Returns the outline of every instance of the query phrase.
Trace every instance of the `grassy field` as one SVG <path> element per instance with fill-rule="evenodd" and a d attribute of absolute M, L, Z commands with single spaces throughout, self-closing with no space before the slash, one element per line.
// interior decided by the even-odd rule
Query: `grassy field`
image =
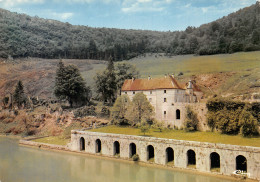
<path fill-rule="evenodd" d="M 164 138 L 182 140 L 189 140 L 203 142 L 218 143 L 235 145 L 250 146 L 260 147 L 260 137 L 252 138 L 245 138 L 239 135 L 231 136 L 218 133 L 208 132 L 186 132 L 182 130 L 176 130 L 164 129 L 163 132 L 159 132 L 159 131 L 155 129 L 151 129 L 146 135 L 147 136 L 153 137 Z M 95 132 L 114 133 L 119 134 L 132 135 L 143 136 L 143 133 L 141 133 L 140 129 L 127 127 L 109 126 L 105 127 L 91 130 L 89 131 Z"/>
<path fill-rule="evenodd" d="M 42 138 L 34 140 L 31 141 L 37 142 L 50 144 L 61 145 L 65 145 L 71 140 L 69 139 L 65 139 L 58 136 L 51 136 L 49 137 Z"/>
<path fill-rule="evenodd" d="M 260 68 L 260 51 L 255 52 L 246 52 L 231 54 L 225 54 L 206 56 L 195 56 L 191 55 L 179 56 L 174 56 L 170 57 L 160 56 L 155 57 L 154 55 L 150 56 L 136 58 L 128 62 L 135 64 L 140 71 L 142 77 L 148 77 L 149 75 L 155 77 L 159 77 L 165 74 L 169 73 L 173 73 L 177 74 L 181 72 L 188 76 L 206 73 L 211 73 L 237 71 L 244 71 L 249 69 Z"/>
<path fill-rule="evenodd" d="M 196 75 L 199 84 L 203 86 L 206 85 L 204 90 L 207 92 L 209 87 L 217 93 L 225 94 L 230 93 L 241 94 L 254 93 L 259 92 L 260 80 L 260 51 L 255 52 L 240 53 L 220 55 L 204 56 L 192 56 L 194 55 L 176 56 L 168 57 L 154 54 L 140 57 L 127 61 L 128 62 L 134 64 L 140 72 L 141 77 L 145 78 L 149 76 L 154 77 L 161 77 L 168 73 L 173 73 L 177 75 L 178 73 L 183 72 L 183 76 L 176 78 L 186 82 L 192 75 Z M 26 93 L 32 96 L 38 96 L 41 98 L 54 98 L 53 92 L 55 80 L 55 73 L 59 59 L 47 59 L 29 58 L 27 59 L 20 59 L 10 62 L 0 62 L 0 99 L 13 91 L 14 87 L 18 80 L 23 81 Z M 64 60 L 65 64 L 74 64 L 79 67 L 81 73 L 86 82 L 92 89 L 94 92 L 95 84 L 93 77 L 96 75 L 96 72 L 101 71 L 106 67 L 106 62 L 97 60 L 80 60 L 73 59 L 69 60 Z M 232 72 L 231 76 L 228 77 L 224 74 Z M 202 74 L 212 74 L 209 78 Z M 222 81 L 216 84 L 215 81 Z M 215 84 L 217 86 L 215 87 L 210 86 Z M 211 80 L 213 83 L 208 84 Z M 213 74 L 224 73 L 217 75 Z"/>

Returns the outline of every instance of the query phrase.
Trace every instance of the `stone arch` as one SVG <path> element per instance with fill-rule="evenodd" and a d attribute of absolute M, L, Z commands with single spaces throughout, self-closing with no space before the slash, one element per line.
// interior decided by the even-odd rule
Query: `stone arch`
<path fill-rule="evenodd" d="M 101 141 L 102 140 L 98 139 L 96 141 L 96 153 L 101 153 L 102 147 Z"/>
<path fill-rule="evenodd" d="M 155 157 L 154 152 L 154 147 L 152 145 L 148 145 L 147 150 L 147 160 L 154 160 L 154 155 Z"/>
<path fill-rule="evenodd" d="M 85 140 L 82 136 L 80 139 L 80 151 L 84 151 L 85 149 Z"/>
<path fill-rule="evenodd" d="M 210 155 L 210 168 L 211 170 L 215 170 L 219 172 L 220 166 L 220 155 L 218 153 L 214 152 L 213 151 Z"/>
<path fill-rule="evenodd" d="M 242 155 L 238 155 L 236 158 L 236 170 L 241 170 L 246 172 L 247 170 L 247 161 L 246 157 L 245 157 Z"/>
<path fill-rule="evenodd" d="M 177 109 L 176 112 L 176 119 L 180 119 L 181 118 L 181 114 L 179 109 Z"/>
<path fill-rule="evenodd" d="M 174 160 L 174 150 L 170 147 L 169 146 L 166 150 L 166 163 L 173 162 Z"/>
<path fill-rule="evenodd" d="M 191 150 L 191 149 L 187 151 L 187 158 L 188 160 L 187 165 L 190 166 L 195 166 L 196 168 L 196 152 L 195 154 L 194 150 Z"/>
<path fill-rule="evenodd" d="M 130 143 L 129 148 L 129 158 L 130 158 L 134 157 L 132 156 L 136 154 L 136 144 L 134 143 Z"/>
<path fill-rule="evenodd" d="M 119 155 L 120 153 L 120 143 L 117 141 L 115 141 L 114 144 L 114 155 Z"/>

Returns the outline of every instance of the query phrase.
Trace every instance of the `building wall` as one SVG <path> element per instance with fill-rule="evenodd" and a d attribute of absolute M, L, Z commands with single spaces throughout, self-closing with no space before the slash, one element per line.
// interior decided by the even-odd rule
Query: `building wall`
<path fill-rule="evenodd" d="M 151 104 L 154 108 L 155 112 L 155 118 L 159 121 L 164 122 L 165 126 L 181 128 L 183 127 L 185 121 L 186 111 L 187 107 L 190 106 L 194 109 L 195 109 L 200 121 L 200 129 L 204 130 L 208 130 L 207 125 L 203 125 L 206 123 L 206 117 L 205 117 L 207 109 L 205 104 L 201 103 L 195 102 L 196 99 L 194 95 L 193 97 L 193 92 L 191 92 L 191 95 L 187 95 L 187 91 L 186 90 L 174 89 L 157 89 L 159 90 L 137 91 L 130 91 L 122 92 L 122 95 L 127 94 L 131 100 L 133 99 L 134 95 L 140 92 L 144 93 Z M 180 119 L 177 119 L 176 114 L 176 110 L 180 110 Z M 203 111 L 205 112 L 201 112 L 201 110 Z M 166 103 L 165 101 L 166 98 Z"/>
<path fill-rule="evenodd" d="M 140 161 L 145 162 L 149 162 L 147 159 L 148 154 L 147 149 L 148 145 L 152 145 L 154 148 L 154 163 L 162 165 L 166 165 L 166 148 L 171 147 L 174 151 L 174 167 L 181 168 L 189 168 L 188 163 L 187 150 L 193 150 L 196 155 L 196 166 L 194 170 L 197 170 L 203 172 L 211 172 L 210 169 L 211 162 L 210 157 L 211 152 L 217 152 L 220 157 L 220 170 L 219 174 L 230 175 L 236 170 L 236 158 L 238 155 L 242 155 L 246 158 L 247 162 L 247 172 L 250 173 L 250 178 L 260 180 L 260 148 L 256 147 L 240 146 L 208 143 L 167 139 L 148 137 L 132 136 L 128 135 L 112 134 L 92 132 L 72 130 L 71 141 L 69 148 L 73 151 L 80 151 L 80 139 L 82 136 L 85 140 L 85 148 L 84 152 L 92 154 L 96 154 L 96 140 L 99 139 L 101 140 L 102 149 L 101 153 L 96 155 L 114 156 L 114 148 L 113 143 L 117 140 L 120 144 L 120 158 L 126 159 L 130 159 L 130 151 L 129 147 L 130 143 L 136 144 L 136 151 L 139 156 Z"/>

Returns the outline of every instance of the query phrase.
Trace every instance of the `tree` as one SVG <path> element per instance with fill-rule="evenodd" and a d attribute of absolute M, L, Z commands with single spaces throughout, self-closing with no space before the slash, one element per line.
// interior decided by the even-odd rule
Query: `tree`
<path fill-rule="evenodd" d="M 249 111 L 247 111 L 244 109 L 240 115 L 239 118 L 239 125 L 241 126 L 240 130 L 242 135 L 245 136 L 250 136 L 259 135 L 258 127 L 258 123 L 257 121 Z"/>
<path fill-rule="evenodd" d="M 145 95 L 144 94 L 140 92 L 141 93 L 138 93 L 134 96 L 131 104 L 129 110 L 128 108 L 127 117 L 128 119 L 136 123 L 140 123 L 143 120 L 147 121 L 151 120 L 154 114 L 154 109 L 153 107 L 147 99 Z"/>
<path fill-rule="evenodd" d="M 96 86 L 97 92 L 98 93 L 100 94 L 103 101 L 104 102 L 108 102 L 111 104 L 115 101 L 116 97 L 117 87 L 116 76 L 114 66 L 111 56 L 107 66 L 107 67 L 103 72 L 99 73 L 98 72 L 95 78 L 94 78 L 96 82 Z"/>
<path fill-rule="evenodd" d="M 123 95 L 119 97 L 118 97 L 115 102 L 112 109 L 112 113 L 113 123 L 115 124 L 124 125 L 129 124 L 129 122 L 127 118 L 126 117 L 127 110 L 130 104 L 130 100 L 128 96 L 127 95 Z"/>
<path fill-rule="evenodd" d="M 137 71 L 135 66 L 131 64 L 127 63 L 117 63 L 115 71 L 116 69 L 117 81 L 117 88 L 120 89 L 121 89 L 121 88 L 123 84 L 126 79 L 137 78 L 139 77 L 139 71 Z"/>
<path fill-rule="evenodd" d="M 197 117 L 197 114 L 193 112 L 191 108 L 189 107 L 187 107 L 187 111 L 185 123 L 184 126 L 185 124 L 185 130 L 188 131 L 197 131 L 198 129 L 198 125 L 199 121 Z"/>
<path fill-rule="evenodd" d="M 22 105 L 23 104 L 27 103 L 26 102 L 26 97 L 24 91 L 24 87 L 22 81 L 19 80 L 17 84 L 13 95 L 15 105 L 16 103 L 19 109 Z"/>
<path fill-rule="evenodd" d="M 150 128 L 149 123 L 148 125 L 147 121 L 143 120 L 138 124 L 138 126 L 143 134 L 145 135 L 149 130 Z"/>
<path fill-rule="evenodd" d="M 74 65 L 71 65 L 65 66 L 61 60 L 58 64 L 58 68 L 56 72 L 55 86 L 54 93 L 57 98 L 61 100 L 67 100 L 72 108 L 74 106 L 73 105 L 81 103 L 81 104 L 85 103 L 89 103 L 91 94 L 90 88 L 86 86 L 84 80 L 81 75 L 78 68 Z"/>

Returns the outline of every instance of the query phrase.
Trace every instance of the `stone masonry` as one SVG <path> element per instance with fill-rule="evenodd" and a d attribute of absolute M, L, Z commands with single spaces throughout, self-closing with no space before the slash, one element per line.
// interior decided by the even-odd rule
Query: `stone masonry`
<path fill-rule="evenodd" d="M 136 153 L 139 157 L 139 160 L 143 162 L 152 162 L 161 165 L 167 165 L 168 158 L 172 158 L 175 160 L 170 164 L 178 168 L 190 168 L 202 172 L 212 172 L 211 169 L 213 161 L 218 161 L 219 169 L 218 173 L 225 175 L 232 175 L 235 170 L 246 167 L 247 173 L 250 173 L 250 178 L 260 180 L 260 148 L 256 147 L 242 146 L 209 143 L 201 142 L 187 141 L 149 137 L 115 134 L 102 133 L 72 130 L 71 141 L 68 146 L 70 150 L 85 152 L 91 154 L 103 155 L 112 157 L 116 155 L 123 159 L 128 159 L 132 157 L 133 147 L 134 144 L 136 148 Z M 169 151 L 167 154 L 168 149 L 173 150 L 173 156 L 169 156 Z M 211 157 L 213 153 L 219 157 L 217 160 Z M 188 154 L 190 151 L 195 154 L 195 156 Z M 189 165 L 189 163 L 193 163 L 195 165 Z M 245 159 L 241 162 L 240 158 Z M 149 157 L 153 159 L 149 161 Z"/>

